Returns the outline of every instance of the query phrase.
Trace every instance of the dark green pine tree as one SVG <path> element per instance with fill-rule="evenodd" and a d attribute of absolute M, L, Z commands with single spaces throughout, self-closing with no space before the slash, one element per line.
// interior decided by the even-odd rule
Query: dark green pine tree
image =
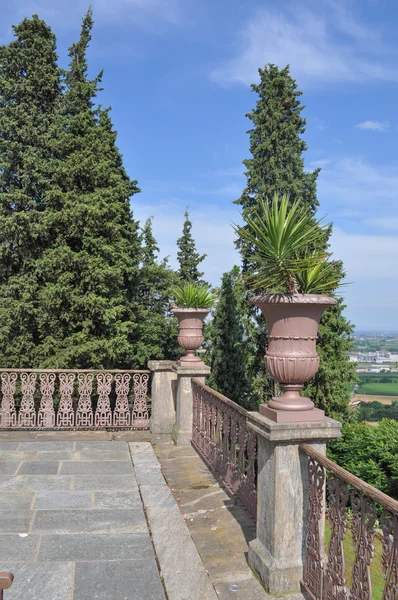
<path fill-rule="evenodd" d="M 0 47 L 0 366 L 5 367 L 17 367 L 38 366 L 35 357 L 36 346 L 40 341 L 37 319 L 38 311 L 37 297 L 40 283 L 36 269 L 36 263 L 49 243 L 46 216 L 53 176 L 53 158 L 57 132 L 58 108 L 62 95 L 60 70 L 57 65 L 56 42 L 55 36 L 44 22 L 35 15 L 30 19 L 25 19 L 17 26 L 13 27 L 15 39 L 8 44 Z"/>
<path fill-rule="evenodd" d="M 177 283 L 179 277 L 169 266 L 167 258 L 159 261 L 158 257 L 159 249 L 153 234 L 151 217 L 146 222 L 142 230 L 142 260 L 139 278 L 140 282 L 139 289 L 140 308 L 138 329 L 139 351 L 140 355 L 145 356 L 145 361 L 152 359 L 176 359 L 179 355 L 179 349 L 177 341 L 178 330 L 175 319 L 171 318 L 170 307 L 171 287 Z"/>
<path fill-rule="evenodd" d="M 287 194 L 291 201 L 299 200 L 313 212 L 318 206 L 316 183 L 319 171 L 305 172 L 303 154 L 307 147 L 302 137 L 305 131 L 306 122 L 301 113 L 304 107 L 300 102 L 301 93 L 289 72 L 289 67 L 281 69 L 274 65 L 268 65 L 259 70 L 260 83 L 251 87 L 258 97 L 255 109 L 247 115 L 254 125 L 249 132 L 251 158 L 245 161 L 247 184 L 242 195 L 236 202 L 241 206 L 243 217 L 252 216 L 262 200 L 271 200 L 274 194 Z M 345 386 L 356 378 L 345 351 L 350 348 L 352 327 L 342 314 L 343 308 L 341 303 L 325 312 L 321 322 L 318 349 L 321 360 L 320 372 L 310 383 L 311 389 L 310 394 L 317 405 L 325 408 L 327 414 L 346 416 L 348 410 L 349 396 Z M 246 320 L 251 314 L 257 324 L 253 339 L 254 353 L 250 355 L 252 380 L 264 384 L 265 395 L 270 396 L 273 390 L 270 385 L 267 389 L 262 357 L 266 349 L 267 334 L 263 317 L 247 303 L 244 313 Z M 253 254 L 253 248 L 238 239 L 237 245 L 241 253 L 244 274 L 252 273 L 251 258 Z M 328 242 L 325 237 L 325 248 Z M 345 384 L 337 383 L 338 379 Z"/>
<path fill-rule="evenodd" d="M 117 138 L 109 117 L 109 111 L 94 106 L 102 74 L 92 80 L 88 79 L 86 54 L 93 24 L 91 8 L 84 17 L 79 41 L 69 49 L 70 65 L 65 74 L 66 89 L 59 120 L 58 143 L 54 160 L 56 167 L 53 177 L 46 216 L 50 246 L 36 263 L 36 272 L 39 283 L 38 306 L 39 317 L 38 330 L 39 337 L 36 352 L 36 366 L 130 368 L 143 367 L 147 357 L 138 344 L 138 324 L 139 314 L 138 279 L 141 250 L 138 224 L 134 221 L 130 208 L 130 198 L 139 191 L 136 182 L 130 180 L 123 167 L 122 158 L 115 144 Z"/>
<path fill-rule="evenodd" d="M 239 309 L 241 280 L 239 267 L 235 266 L 232 270 L 223 275 L 218 301 L 210 324 L 207 332 L 211 339 L 211 344 L 209 348 L 209 363 L 211 367 L 211 373 L 208 379 L 209 385 L 235 402 L 247 408 L 253 408 L 249 402 L 249 389 L 246 370 L 247 366 L 247 345 L 244 339 L 244 328 Z"/>
<path fill-rule="evenodd" d="M 184 214 L 185 219 L 183 227 L 182 236 L 177 241 L 178 251 L 177 256 L 180 267 L 179 272 L 179 278 L 184 281 L 189 281 L 198 282 L 203 277 L 203 272 L 200 272 L 198 268 L 200 263 L 206 258 L 206 254 L 201 254 L 197 252 L 195 242 L 191 233 L 192 223 L 189 218 L 188 210 L 186 210 Z"/>

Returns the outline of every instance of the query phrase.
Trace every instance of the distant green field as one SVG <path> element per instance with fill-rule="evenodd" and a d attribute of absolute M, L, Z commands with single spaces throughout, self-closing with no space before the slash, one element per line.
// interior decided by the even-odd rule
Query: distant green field
<path fill-rule="evenodd" d="M 360 384 L 359 388 L 356 391 L 357 394 L 372 395 L 377 395 L 398 396 L 398 383 L 366 383 L 364 384 Z"/>

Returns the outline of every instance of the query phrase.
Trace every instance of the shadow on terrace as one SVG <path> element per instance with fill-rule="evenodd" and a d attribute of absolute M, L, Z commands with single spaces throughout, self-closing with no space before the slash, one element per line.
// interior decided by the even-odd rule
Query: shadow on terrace
<path fill-rule="evenodd" d="M 208 366 L 187 367 L 168 361 L 150 361 L 148 371 L 1 370 L 0 553 L 0 584 L 6 600 L 109 600 L 167 600 L 266 599 L 269 594 L 313 598 L 373 598 L 397 600 L 398 524 L 398 503 L 325 459 L 327 441 L 339 436 L 340 424 L 328 418 L 318 422 L 277 423 L 258 413 L 248 412 L 205 385 Z M 353 557 L 345 561 L 350 542 L 353 546 Z"/>

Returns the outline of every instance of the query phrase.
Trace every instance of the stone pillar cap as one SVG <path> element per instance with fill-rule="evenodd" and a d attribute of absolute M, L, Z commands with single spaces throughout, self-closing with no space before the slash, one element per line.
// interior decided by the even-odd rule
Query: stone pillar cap
<path fill-rule="evenodd" d="M 177 374 L 181 376 L 196 377 L 201 377 L 209 375 L 211 371 L 210 367 L 206 365 L 200 366 L 181 366 L 176 363 L 174 363 L 173 369 Z"/>
<path fill-rule="evenodd" d="M 321 440 L 327 440 L 341 437 L 341 423 L 331 418 L 325 417 L 323 421 L 305 422 L 278 423 L 271 420 L 257 412 L 248 412 L 247 422 L 249 427 L 254 430 L 257 434 L 262 436 L 271 441 L 287 442 L 292 441 L 300 442 L 304 441 Z"/>
<path fill-rule="evenodd" d="M 151 360 L 149 361 L 148 362 L 148 369 L 154 372 L 159 371 L 172 371 L 176 363 L 176 361 L 166 360 Z"/>

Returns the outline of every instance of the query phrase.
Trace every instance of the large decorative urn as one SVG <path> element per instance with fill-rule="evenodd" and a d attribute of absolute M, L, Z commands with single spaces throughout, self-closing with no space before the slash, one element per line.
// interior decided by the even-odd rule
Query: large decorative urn
<path fill-rule="evenodd" d="M 279 383 L 283 393 L 278 397 L 273 397 L 268 404 L 261 405 L 259 409 L 260 413 L 276 422 L 300 422 L 319 421 L 324 419 L 324 411 L 314 408 L 314 403 L 308 398 L 300 395 L 300 391 L 305 383 L 314 376 L 319 367 L 319 357 L 316 350 L 316 345 L 319 322 L 323 313 L 328 307 L 337 303 L 335 299 L 328 296 L 312 294 L 274 294 L 258 296 L 251 301 L 260 308 L 266 320 L 268 331 L 268 347 L 265 357 L 265 364 L 266 370 L 271 377 Z"/>
<path fill-rule="evenodd" d="M 185 367 L 200 367 L 204 365 L 203 361 L 195 355 L 195 351 L 201 346 L 204 340 L 203 333 L 203 322 L 210 311 L 209 309 L 182 308 L 176 307 L 171 310 L 177 318 L 179 322 L 179 329 L 178 342 L 180 347 L 186 350 L 186 354 L 179 359 L 178 364 Z"/>

